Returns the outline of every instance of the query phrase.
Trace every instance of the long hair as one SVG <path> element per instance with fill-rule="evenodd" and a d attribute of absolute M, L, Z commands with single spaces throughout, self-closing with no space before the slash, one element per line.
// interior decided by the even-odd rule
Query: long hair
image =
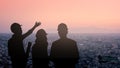
<path fill-rule="evenodd" d="M 48 45 L 47 38 L 46 34 L 47 36 L 47 34 L 44 29 L 41 29 L 37 31 L 36 36 L 35 44 L 40 45 Z"/>

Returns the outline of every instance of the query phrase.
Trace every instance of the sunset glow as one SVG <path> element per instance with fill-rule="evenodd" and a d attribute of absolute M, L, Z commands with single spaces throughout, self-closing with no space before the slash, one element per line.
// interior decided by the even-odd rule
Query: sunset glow
<path fill-rule="evenodd" d="M 0 0 L 0 31 L 1 33 L 10 32 L 10 26 L 13 22 L 17 22 L 23 25 L 22 27 L 24 31 L 22 32 L 24 32 L 29 29 L 34 25 L 35 21 L 41 21 L 42 23 L 42 25 L 37 29 L 41 28 L 45 29 L 48 33 L 51 32 L 56 32 L 57 30 L 57 25 L 62 22 L 67 24 L 69 28 L 70 32 L 85 33 L 120 33 L 120 0 Z"/>

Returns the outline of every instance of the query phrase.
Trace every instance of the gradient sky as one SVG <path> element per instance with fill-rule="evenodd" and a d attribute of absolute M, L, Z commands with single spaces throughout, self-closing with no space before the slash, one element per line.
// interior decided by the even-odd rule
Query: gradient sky
<path fill-rule="evenodd" d="M 36 31 L 41 28 L 43 28 L 48 32 L 55 32 L 57 31 L 57 27 L 59 23 L 63 22 L 67 24 L 70 32 L 85 33 L 120 33 L 120 0 L 0 0 L 0 33 L 5 33 L 5 32 L 9 33 L 10 31 L 10 26 L 13 22 L 17 22 L 23 25 L 22 28 L 23 28 L 23 32 L 25 32 L 29 29 L 34 25 L 35 21 L 41 21 L 42 23 L 42 24 Z"/>

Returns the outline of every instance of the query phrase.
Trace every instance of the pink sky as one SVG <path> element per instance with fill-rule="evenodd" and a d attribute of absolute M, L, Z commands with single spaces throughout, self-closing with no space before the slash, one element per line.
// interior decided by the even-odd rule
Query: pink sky
<path fill-rule="evenodd" d="M 120 0 L 0 0 L 0 33 L 10 32 L 10 26 L 13 22 L 17 22 L 23 25 L 22 28 L 23 28 L 23 32 L 25 32 L 29 29 L 34 25 L 35 21 L 41 21 L 42 23 L 42 24 L 36 31 L 41 28 L 44 28 L 48 33 L 51 32 L 57 32 L 57 25 L 62 22 L 66 23 L 68 25 L 69 29 L 70 32 L 85 33 L 120 33 Z"/>

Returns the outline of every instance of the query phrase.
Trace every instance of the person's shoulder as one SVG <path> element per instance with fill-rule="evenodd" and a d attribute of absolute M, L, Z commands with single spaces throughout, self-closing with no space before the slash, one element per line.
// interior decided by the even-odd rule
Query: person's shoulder
<path fill-rule="evenodd" d="M 15 41 L 16 40 L 14 35 L 12 35 L 12 37 L 7 41 L 10 42 L 14 40 Z"/>
<path fill-rule="evenodd" d="M 52 43 L 53 44 L 59 43 L 60 39 L 57 40 Z"/>
<path fill-rule="evenodd" d="M 71 42 L 76 43 L 76 41 L 72 39 L 68 38 L 67 39 Z"/>

